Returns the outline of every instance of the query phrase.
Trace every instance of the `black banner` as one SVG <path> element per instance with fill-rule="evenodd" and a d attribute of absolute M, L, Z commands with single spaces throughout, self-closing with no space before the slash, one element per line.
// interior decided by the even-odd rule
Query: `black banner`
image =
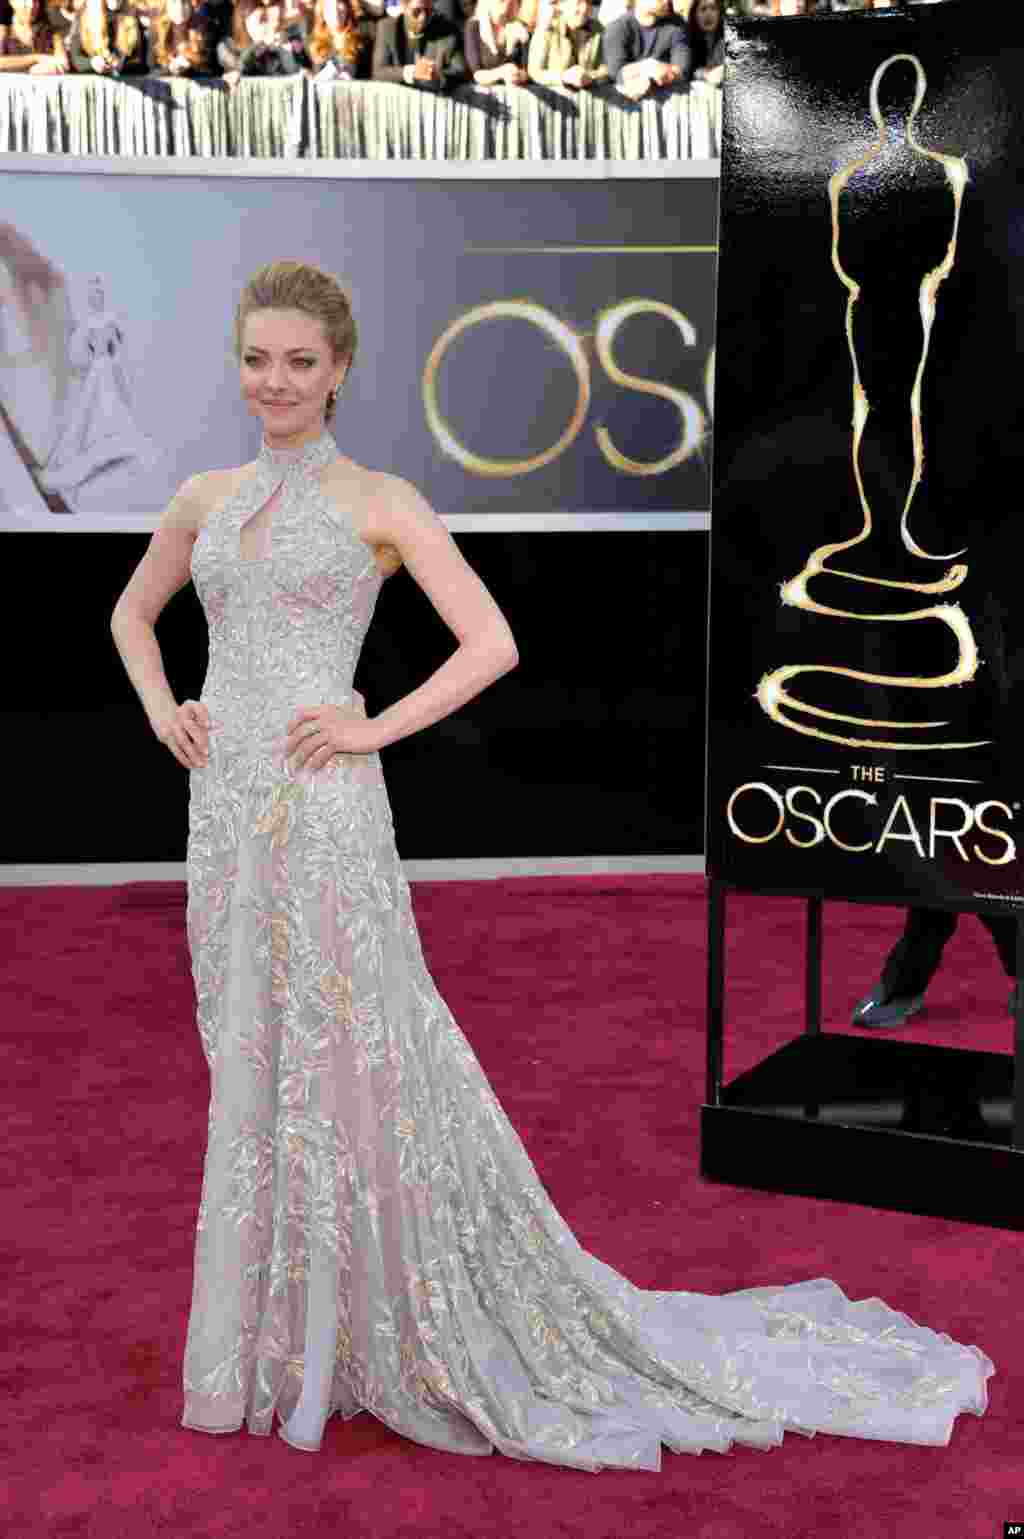
<path fill-rule="evenodd" d="M 1019 194 L 1024 166 L 1024 22 L 1015 6 L 990 11 L 982 29 L 972 0 L 950 0 L 897 13 L 738 24 L 732 35 L 723 142 L 709 705 L 708 858 L 711 873 L 744 888 L 996 910 L 1024 902 L 1021 742 L 1024 630 L 1019 607 L 1022 431 L 1018 365 L 1024 309 L 1024 210 Z"/>

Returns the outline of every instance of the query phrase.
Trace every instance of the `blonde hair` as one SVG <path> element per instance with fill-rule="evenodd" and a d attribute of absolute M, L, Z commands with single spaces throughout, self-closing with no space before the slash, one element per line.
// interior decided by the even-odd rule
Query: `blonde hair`
<path fill-rule="evenodd" d="M 111 24 L 114 28 L 113 51 L 127 57 L 139 46 L 141 39 L 141 25 L 134 13 L 129 9 L 129 0 L 119 0 L 117 10 L 108 17 L 106 4 L 102 1 L 97 5 L 82 4 L 76 12 L 82 49 L 91 56 L 108 52 L 111 46 Z"/>
<path fill-rule="evenodd" d="M 336 277 L 308 263 L 283 260 L 266 264 L 253 273 L 246 283 L 236 308 L 233 337 L 236 360 L 240 360 L 245 322 L 250 314 L 263 309 L 296 309 L 321 323 L 335 362 L 345 357 L 351 369 L 357 346 L 357 329 L 348 295 Z M 325 421 L 329 421 L 333 412 L 333 405 L 325 408 Z"/>

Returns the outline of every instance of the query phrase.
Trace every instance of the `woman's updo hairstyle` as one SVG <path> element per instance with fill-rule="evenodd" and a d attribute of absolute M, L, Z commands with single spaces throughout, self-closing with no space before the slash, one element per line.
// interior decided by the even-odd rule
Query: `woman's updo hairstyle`
<path fill-rule="evenodd" d="M 321 322 L 335 361 L 347 359 L 351 369 L 357 346 L 357 330 L 348 295 L 334 276 L 310 264 L 294 261 L 278 261 L 266 264 L 251 275 L 241 294 L 235 314 L 234 345 L 236 360 L 240 361 L 245 322 L 251 313 L 264 309 L 295 309 Z M 332 403 L 325 410 L 325 422 L 331 419 L 334 407 Z"/>

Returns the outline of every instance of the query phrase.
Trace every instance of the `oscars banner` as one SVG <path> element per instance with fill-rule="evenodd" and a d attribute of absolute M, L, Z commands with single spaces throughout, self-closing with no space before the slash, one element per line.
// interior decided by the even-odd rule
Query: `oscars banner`
<path fill-rule="evenodd" d="M 1024 688 L 1024 607 L 1020 604 L 1024 449 L 1020 363 L 1024 322 L 1024 20 L 1016 6 L 980 9 L 970 0 L 880 14 L 738 24 L 732 35 L 723 142 L 709 697 L 708 861 L 710 873 L 740 888 L 1001 911 L 1024 903 Z"/>
<path fill-rule="evenodd" d="M 349 451 L 363 463 L 404 476 L 419 485 L 439 513 L 708 513 L 717 220 L 717 178 L 518 180 L 430 177 L 287 177 L 161 175 L 158 163 L 131 173 L 0 171 L 0 528 L 53 531 L 150 529 L 177 486 L 194 471 L 244 462 L 258 447 L 257 427 L 240 402 L 232 338 L 233 311 L 246 279 L 260 264 L 285 257 L 309 261 L 336 273 L 351 289 L 361 341 L 339 414 Z"/>

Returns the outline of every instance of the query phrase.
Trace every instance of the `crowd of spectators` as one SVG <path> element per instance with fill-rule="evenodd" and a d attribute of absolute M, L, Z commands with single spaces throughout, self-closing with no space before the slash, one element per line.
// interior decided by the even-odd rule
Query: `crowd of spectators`
<path fill-rule="evenodd" d="M 231 88 L 244 76 L 308 74 L 317 81 L 376 80 L 441 92 L 465 84 L 526 86 L 531 83 L 580 90 L 609 81 L 632 100 L 701 79 L 720 86 L 724 63 L 723 0 L 273 0 L 0 0 L 0 71 L 18 70 L 32 74 L 98 74 L 113 78 L 145 75 L 220 78 Z"/>
<path fill-rule="evenodd" d="M 725 7 L 726 13 L 741 16 L 800 16 L 836 12 L 863 11 L 888 9 L 896 5 L 896 0 L 729 0 Z"/>

